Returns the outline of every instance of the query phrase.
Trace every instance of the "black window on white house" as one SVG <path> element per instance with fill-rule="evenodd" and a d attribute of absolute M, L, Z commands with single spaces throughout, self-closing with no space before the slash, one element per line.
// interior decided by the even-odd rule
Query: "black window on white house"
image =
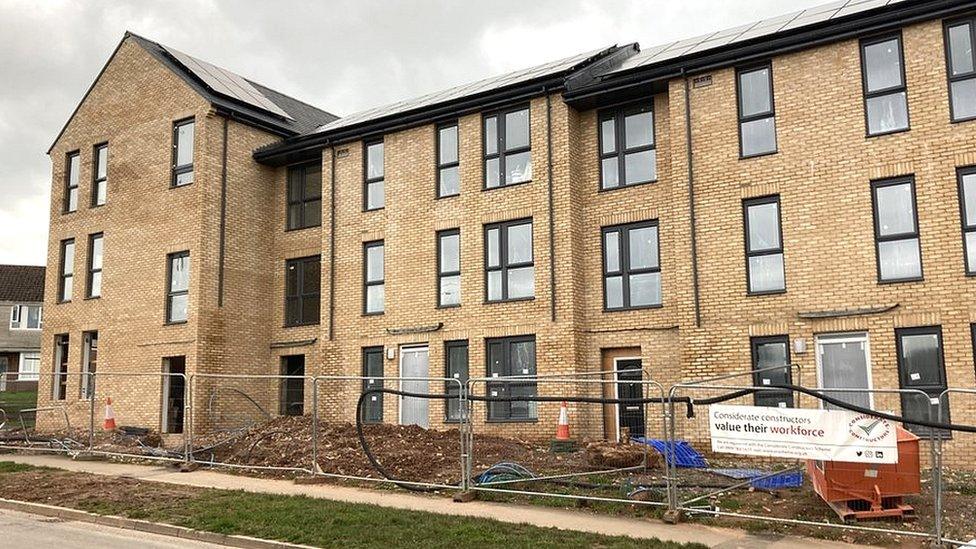
<path fill-rule="evenodd" d="M 879 281 L 886 282 L 921 280 L 923 276 L 917 214 L 914 178 L 900 178 L 892 180 L 878 181 L 872 183 L 875 233 Z"/>
<path fill-rule="evenodd" d="M 364 295 L 363 299 L 364 313 L 368 315 L 381 314 L 385 311 L 385 248 L 383 240 L 364 243 Z"/>
<path fill-rule="evenodd" d="M 80 154 L 77 150 L 68 154 L 66 160 L 65 187 L 62 212 L 67 213 L 76 212 L 78 205 L 78 192 L 80 169 Z"/>
<path fill-rule="evenodd" d="M 537 395 L 537 385 L 534 379 L 536 372 L 536 359 L 535 336 L 520 336 L 486 340 L 487 377 L 492 378 L 516 377 L 514 379 L 503 381 L 489 381 L 486 385 L 487 394 L 496 397 L 528 397 Z M 528 421 L 537 419 L 537 403 L 528 401 L 497 401 L 488 403 L 488 421 Z"/>
<path fill-rule="evenodd" d="M 483 129 L 485 188 L 490 189 L 530 181 L 532 177 L 532 165 L 530 145 L 530 119 L 528 106 L 494 113 L 483 118 Z"/>
<path fill-rule="evenodd" d="M 534 297 L 533 227 L 531 219 L 491 224 L 485 227 L 486 301 L 499 301 L 523 299 Z"/>
<path fill-rule="evenodd" d="M 786 290 L 784 256 L 781 228 L 780 203 L 778 195 L 760 198 L 744 200 L 747 282 L 748 294 L 759 294 L 781 292 Z"/>
<path fill-rule="evenodd" d="M 776 130 L 773 91 L 772 70 L 771 63 L 760 66 L 742 69 L 737 72 L 738 111 L 739 119 L 740 154 L 742 158 L 773 153 L 777 150 Z"/>
<path fill-rule="evenodd" d="M 86 297 L 91 298 L 101 297 L 102 281 L 103 249 L 104 233 L 97 233 L 89 236 L 89 241 Z"/>
<path fill-rule="evenodd" d="M 188 318 L 188 299 L 190 276 L 190 256 L 188 250 L 167 255 L 167 285 L 166 322 L 171 324 L 186 322 Z"/>
<path fill-rule="evenodd" d="M 654 113 L 651 105 L 638 105 L 605 112 L 600 115 L 599 141 L 601 168 L 601 188 L 605 190 L 651 182 L 657 180 L 654 122 Z"/>
<path fill-rule="evenodd" d="M 907 418 L 928 421 L 950 423 L 948 396 L 940 401 L 939 396 L 947 388 L 947 384 L 943 352 L 941 326 L 918 328 L 904 328 L 896 330 L 900 388 L 924 392 L 924 395 L 916 393 L 905 393 L 901 394 L 902 414 Z M 930 428 L 906 423 L 905 427 L 914 433 L 925 436 L 931 436 L 935 431 Z M 940 420 L 939 414 L 940 402 L 942 416 Z"/>
<path fill-rule="evenodd" d="M 457 121 L 438 126 L 437 133 L 437 177 L 438 185 L 437 194 L 438 198 L 460 195 L 459 155 L 459 138 Z"/>
<path fill-rule="evenodd" d="M 364 211 L 378 210 L 385 207 L 385 167 L 384 163 L 385 149 L 384 142 L 381 140 L 365 143 L 364 166 Z"/>
<path fill-rule="evenodd" d="M 862 79 L 867 127 L 868 136 L 881 135 L 909 129 L 909 118 L 901 34 L 866 40 L 861 42 Z"/>
<path fill-rule="evenodd" d="M 91 202 L 92 207 L 100 206 L 105 204 L 107 199 L 107 174 L 108 152 L 108 143 L 103 143 L 94 147 L 93 154 L 93 178 Z"/>
<path fill-rule="evenodd" d="M 445 376 L 447 380 L 445 384 L 445 394 L 452 396 L 447 400 L 446 421 L 460 421 L 460 403 L 459 396 L 466 386 L 469 376 L 468 340 L 445 341 Z"/>
<path fill-rule="evenodd" d="M 383 346 L 362 348 L 362 372 L 363 380 L 362 384 L 364 393 L 371 389 L 382 389 L 384 385 L 383 379 L 384 373 L 383 354 L 384 350 Z M 364 423 L 381 423 L 383 419 L 383 392 L 375 392 L 367 396 L 360 412 Z"/>
<path fill-rule="evenodd" d="M 604 293 L 604 309 L 610 311 L 654 307 L 662 305 L 662 291 L 659 246 L 659 234 L 657 220 L 633 224 L 608 227 L 602 229 L 603 249 Z"/>
<path fill-rule="evenodd" d="M 321 166 L 319 162 L 289 167 L 287 178 L 287 229 L 290 230 L 321 226 L 322 192 L 322 178 Z"/>
<path fill-rule="evenodd" d="M 438 306 L 447 307 L 460 305 L 461 301 L 460 287 L 461 283 L 460 262 L 460 233 L 459 228 L 437 232 L 438 280 Z"/>
<path fill-rule="evenodd" d="M 758 387 L 767 387 L 792 384 L 792 375 L 789 367 L 790 361 L 789 340 L 787 336 L 771 336 L 767 337 L 755 337 L 751 339 L 751 352 L 752 356 L 754 385 Z M 757 391 L 754 395 L 755 406 L 778 407 L 794 407 L 793 393 L 789 390 L 768 388 L 764 390 Z"/>
<path fill-rule="evenodd" d="M 296 326 L 318 324 L 320 319 L 321 256 L 311 256 L 302 258 L 287 260 L 286 265 L 285 304 L 285 326 Z"/>
<path fill-rule="evenodd" d="M 193 159 L 195 128 L 194 119 L 191 118 L 175 122 L 173 126 L 173 164 L 171 186 L 176 187 L 188 185 L 194 181 L 194 172 Z"/>
<path fill-rule="evenodd" d="M 75 243 L 74 239 L 61 240 L 60 247 L 59 284 L 58 302 L 68 302 L 72 300 L 73 286 L 73 267 L 74 261 Z"/>
<path fill-rule="evenodd" d="M 976 275 L 976 167 L 963 169 L 958 171 L 959 187 L 959 195 L 961 214 L 966 273 L 970 275 Z"/>
<path fill-rule="evenodd" d="M 972 18 L 961 20 L 953 21 L 946 24 L 945 37 L 947 57 L 951 117 L 952 121 L 961 121 L 976 118 L 976 56 L 974 52 L 973 45 L 976 40 L 976 19 Z"/>

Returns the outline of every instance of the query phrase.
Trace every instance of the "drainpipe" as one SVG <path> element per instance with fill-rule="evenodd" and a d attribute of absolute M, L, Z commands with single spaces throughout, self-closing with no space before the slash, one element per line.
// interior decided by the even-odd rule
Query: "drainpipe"
<path fill-rule="evenodd" d="M 334 340 L 335 293 L 335 272 L 336 222 L 335 218 L 336 212 L 335 202 L 336 190 L 335 192 L 336 185 L 335 162 L 336 156 L 335 145 L 330 147 L 330 248 L 329 257 L 330 264 L 329 303 L 329 320 L 328 337 L 330 341 Z"/>
<path fill-rule="evenodd" d="M 218 276 L 218 307 L 222 307 L 224 300 L 225 237 L 226 229 L 227 187 L 228 132 L 228 127 L 229 121 L 227 117 L 222 117 L 223 121 L 222 136 L 222 157 L 221 180 L 220 209 L 219 235 Z"/>
<path fill-rule="evenodd" d="M 552 139 L 552 119 L 551 121 L 552 110 L 551 99 L 548 87 L 542 87 L 546 97 L 547 151 L 547 174 L 548 196 L 549 251 L 550 283 L 550 314 L 552 323 L 556 321 L 556 288 L 555 261 L 554 212 L 554 188 L 552 172 L 553 168 Z"/>
<path fill-rule="evenodd" d="M 690 235 L 692 270 L 693 294 L 695 313 L 695 328 L 701 328 L 700 288 L 699 283 L 697 248 L 695 201 L 694 182 L 694 170 L 692 144 L 692 128 L 689 79 L 686 73 L 686 69 L 682 68 L 681 73 L 684 83 L 685 120 L 687 160 L 688 194 L 688 204 L 690 220 Z"/>

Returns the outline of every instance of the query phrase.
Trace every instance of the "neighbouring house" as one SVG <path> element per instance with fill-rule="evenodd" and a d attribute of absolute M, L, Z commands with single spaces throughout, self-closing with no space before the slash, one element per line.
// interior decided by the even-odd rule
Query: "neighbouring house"
<path fill-rule="evenodd" d="M 41 266 L 0 265 L 0 349 L 0 391 L 27 391 L 36 390 L 40 368 L 40 347 L 43 319 L 44 283 L 45 268 Z"/>
<path fill-rule="evenodd" d="M 947 387 L 976 388 L 976 54 L 976 2 L 957 0 L 849 0 L 661 45 L 607 47 L 341 118 L 170 47 L 127 32 L 49 150 L 53 182 L 39 399 L 87 413 L 89 398 L 111 396 L 117 413 L 170 433 L 182 430 L 186 388 L 181 374 L 267 374 L 485 379 L 492 394 L 556 396 L 567 389 L 550 383 L 493 384 L 492 379 L 535 374 L 608 375 L 620 382 L 605 394 L 640 395 L 638 381 L 649 377 L 663 384 L 787 364 L 799 365 L 804 385 L 858 390 L 842 397 L 860 405 L 928 418 L 932 401 L 869 393 L 871 387 L 916 389 L 932 399 Z M 514 401 L 477 407 L 471 419 L 479 430 L 538 437 L 551 436 L 559 404 Z M 367 401 L 366 419 L 441 427 L 457 420 L 457 402 L 388 397 Z M 638 407 L 573 407 L 574 429 L 581 437 L 641 434 L 652 420 Z M 307 382 L 240 384 L 265 409 L 287 414 L 309 413 L 313 390 Z M 348 420 L 368 379 L 319 386 L 319 405 Z M 976 436 L 958 432 L 945 446 L 946 464 L 975 464 Z M 953 394 L 946 410 L 959 423 L 976 424 L 976 399 Z M 756 395 L 760 406 L 818 406 L 817 401 L 785 392 Z M 203 414 L 208 381 L 201 377 L 192 410 Z M 742 381 L 761 385 L 792 380 L 780 373 Z M 98 368 L 97 395 L 83 379 Z M 112 377 L 112 373 L 156 373 L 154 378 Z"/>

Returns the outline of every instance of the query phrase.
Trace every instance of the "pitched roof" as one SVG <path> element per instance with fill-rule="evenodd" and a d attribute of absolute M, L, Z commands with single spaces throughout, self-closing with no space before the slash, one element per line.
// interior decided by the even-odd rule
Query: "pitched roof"
<path fill-rule="evenodd" d="M 0 265 L 0 301 L 26 302 L 42 302 L 44 294 L 44 284 L 45 266 Z"/>

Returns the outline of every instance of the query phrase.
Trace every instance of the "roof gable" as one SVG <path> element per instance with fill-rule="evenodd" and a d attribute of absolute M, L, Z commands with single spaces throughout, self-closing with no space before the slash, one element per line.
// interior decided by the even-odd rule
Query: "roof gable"
<path fill-rule="evenodd" d="M 0 301 L 7 301 L 25 303 L 43 302 L 45 267 L 41 266 L 0 265 Z"/>

